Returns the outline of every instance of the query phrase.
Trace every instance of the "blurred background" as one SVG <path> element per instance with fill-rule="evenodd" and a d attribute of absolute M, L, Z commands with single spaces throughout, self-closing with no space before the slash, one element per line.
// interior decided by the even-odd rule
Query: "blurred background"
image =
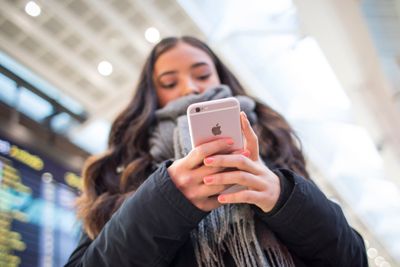
<path fill-rule="evenodd" d="M 45 0 L 0 0 L 0 266 L 62 266 L 75 246 L 81 227 L 74 214 L 74 200 L 81 186 L 80 169 L 88 155 L 104 152 L 111 122 L 131 98 L 143 62 L 154 43 L 169 35 L 193 35 L 207 42 L 240 79 L 250 93 L 284 114 L 301 138 L 312 177 L 327 195 L 342 206 L 349 221 L 364 236 L 371 267 L 400 266 L 400 36 L 400 0 L 229 0 Z"/>

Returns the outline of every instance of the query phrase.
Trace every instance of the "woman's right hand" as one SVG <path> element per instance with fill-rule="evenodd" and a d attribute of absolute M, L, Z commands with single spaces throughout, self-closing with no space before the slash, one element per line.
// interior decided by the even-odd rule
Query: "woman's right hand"
<path fill-rule="evenodd" d="M 233 139 L 218 139 L 201 145 L 194 148 L 188 155 L 181 159 L 174 161 L 172 165 L 168 168 L 168 172 L 172 180 L 176 186 L 193 205 L 204 211 L 210 211 L 220 206 L 222 204 L 217 201 L 217 194 L 230 187 L 230 185 L 205 185 L 202 179 L 206 176 L 220 172 L 224 169 L 222 168 L 208 167 L 203 164 L 203 161 L 206 157 L 217 154 L 224 154 L 232 152 Z"/>

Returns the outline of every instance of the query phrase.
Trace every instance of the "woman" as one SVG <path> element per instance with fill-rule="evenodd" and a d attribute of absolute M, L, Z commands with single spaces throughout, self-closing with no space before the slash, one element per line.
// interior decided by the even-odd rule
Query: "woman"
<path fill-rule="evenodd" d="M 78 246 L 65 266 L 368 266 L 363 241 L 359 234 L 349 226 L 339 206 L 329 201 L 308 178 L 304 159 L 293 131 L 283 117 L 269 107 L 248 96 L 238 81 L 206 44 L 192 37 L 165 38 L 152 50 L 144 66 L 135 95 L 129 105 L 114 121 L 109 139 L 109 148 L 105 154 L 88 160 L 83 172 L 84 182 L 83 193 L 78 202 L 78 214 L 83 222 L 84 232 Z M 245 145 L 244 150 L 231 152 L 232 140 L 228 138 L 211 141 L 190 150 L 187 140 L 186 107 L 191 103 L 221 98 L 235 95 L 242 106 L 241 122 Z M 220 193 L 233 184 L 243 185 L 248 189 L 233 193 Z"/>

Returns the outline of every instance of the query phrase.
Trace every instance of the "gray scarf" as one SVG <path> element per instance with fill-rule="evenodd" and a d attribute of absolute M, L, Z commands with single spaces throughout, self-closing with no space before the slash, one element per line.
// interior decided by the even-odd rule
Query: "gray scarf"
<path fill-rule="evenodd" d="M 207 267 L 218 266 L 224 266 L 223 258 L 224 252 L 228 252 L 233 258 L 237 266 L 294 266 L 293 260 L 285 247 L 277 240 L 272 232 L 268 230 L 265 224 L 254 220 L 254 214 L 249 204 L 227 204 L 214 210 L 199 223 L 198 228 L 191 231 L 191 237 L 198 265 Z M 180 159 L 189 153 L 191 147 L 186 110 L 190 104 L 209 100 L 225 98 L 232 96 L 231 90 L 226 86 L 222 85 L 198 95 L 191 95 L 180 98 L 169 103 L 164 107 L 156 111 L 158 123 L 152 130 L 152 135 L 150 139 L 150 153 L 157 165 L 168 159 Z M 241 110 L 245 112 L 251 122 L 255 123 L 257 119 L 254 109 L 256 103 L 248 97 L 242 96 L 236 96 L 241 105 Z"/>

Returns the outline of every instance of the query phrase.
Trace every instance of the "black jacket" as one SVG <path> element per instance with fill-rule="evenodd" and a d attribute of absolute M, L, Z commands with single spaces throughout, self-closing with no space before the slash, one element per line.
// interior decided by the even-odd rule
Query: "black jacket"
<path fill-rule="evenodd" d="M 156 266 L 197 266 L 189 234 L 208 213 L 200 210 L 190 203 L 176 187 L 168 175 L 167 168 L 170 163 L 166 162 L 159 168 L 141 185 L 133 196 L 126 200 L 105 226 L 99 235 L 92 241 L 84 232 L 79 243 L 65 266 L 91 266 L 95 267 L 110 266 L 143 266 L 147 267 Z M 257 219 L 262 220 L 278 237 L 287 247 L 293 256 L 296 266 L 324 266 L 347 267 L 368 266 L 363 240 L 359 234 L 349 226 L 339 206 L 329 200 L 325 196 L 312 182 L 301 177 L 288 170 L 275 171 L 285 185 L 277 206 L 272 213 L 263 213 L 260 209 L 255 208 Z M 228 254 L 225 266 L 235 266 Z"/>

